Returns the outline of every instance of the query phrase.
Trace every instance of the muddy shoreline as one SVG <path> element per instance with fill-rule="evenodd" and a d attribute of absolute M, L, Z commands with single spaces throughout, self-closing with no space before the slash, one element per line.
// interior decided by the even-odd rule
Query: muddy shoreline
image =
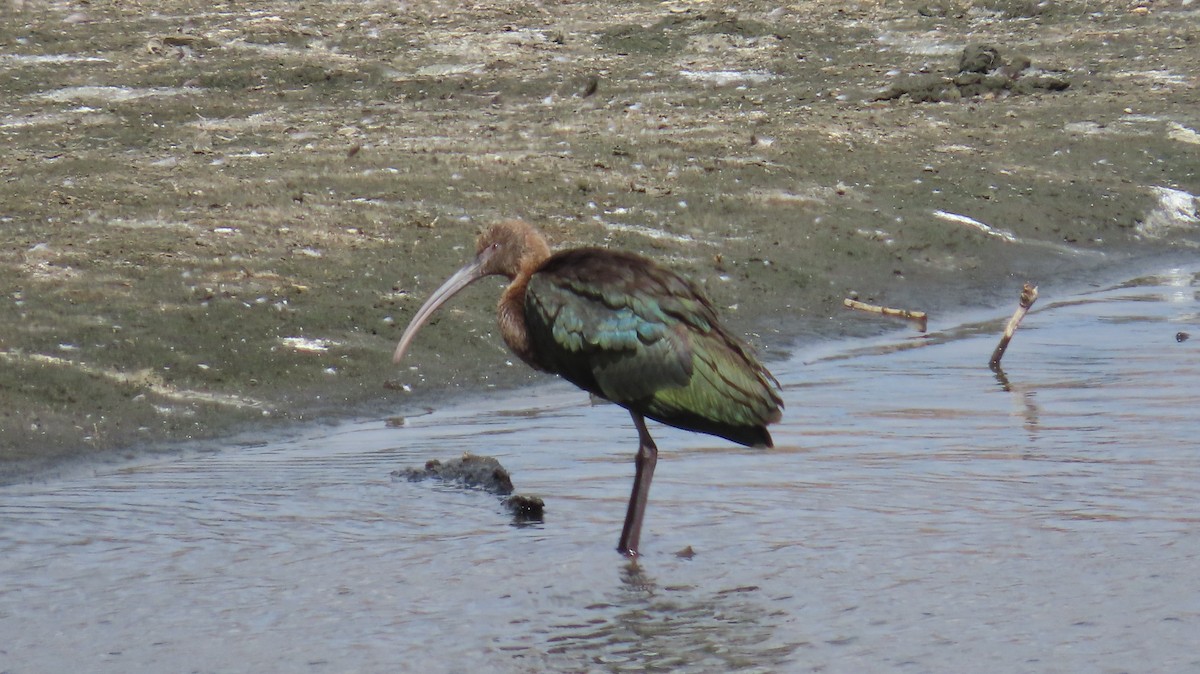
<path fill-rule="evenodd" d="M 0 35 L 0 204 L 0 302 L 0 480 L 77 458 L 394 409 L 399 416 L 448 395 L 519 385 L 536 378 L 506 352 L 494 328 L 495 287 L 482 283 L 427 331 L 410 356 L 417 369 L 393 369 L 389 354 L 407 319 L 429 291 L 467 258 L 475 229 L 495 219 L 520 215 L 538 223 L 556 246 L 601 245 L 632 249 L 668 262 L 699 281 L 768 358 L 804 338 L 860 334 L 889 327 L 845 315 L 839 303 L 846 296 L 937 312 L 1010 302 L 1024 280 L 1075 287 L 1106 280 L 1139 261 L 1194 252 L 1200 187 L 1200 81 L 1192 55 L 1200 45 L 1200 8 L 1190 3 L 793 3 L 578 3 L 562 7 L 462 4 L 267 3 L 254 10 L 171 1 L 155 4 L 6 1 Z M 992 45 L 1009 60 L 1069 83 L 1062 89 L 1006 87 L 924 103 L 911 94 L 879 99 L 898 83 L 951 71 L 970 45 Z"/>

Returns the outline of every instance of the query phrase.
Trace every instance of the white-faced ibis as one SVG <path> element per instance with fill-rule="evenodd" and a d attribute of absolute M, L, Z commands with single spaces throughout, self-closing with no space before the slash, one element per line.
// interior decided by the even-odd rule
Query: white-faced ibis
<path fill-rule="evenodd" d="M 517 356 L 536 369 L 559 375 L 583 389 L 629 410 L 639 435 L 634 484 L 617 550 L 636 557 L 645 507 L 657 459 L 657 448 L 647 429 L 645 417 L 682 429 L 715 435 L 747 446 L 772 447 L 772 440 L 766 426 L 780 419 L 782 403 L 777 382 L 742 341 L 722 326 L 712 305 L 692 282 L 640 255 L 595 248 L 570 249 L 552 255 L 543 237 L 529 223 L 513 219 L 493 226 L 478 237 L 476 258 L 453 275 L 419 308 L 395 349 L 394 362 L 399 363 L 419 329 L 440 306 L 472 282 L 490 275 L 503 275 L 511 281 L 498 303 L 498 322 L 503 339 Z"/>

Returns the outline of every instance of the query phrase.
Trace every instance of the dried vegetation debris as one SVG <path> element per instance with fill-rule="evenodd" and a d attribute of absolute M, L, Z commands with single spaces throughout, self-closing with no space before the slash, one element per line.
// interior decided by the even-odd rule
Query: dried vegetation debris
<path fill-rule="evenodd" d="M 1021 53 L 1006 59 L 999 47 L 991 44 L 969 44 L 961 53 L 957 66 L 940 73 L 931 73 L 903 76 L 872 100 L 878 101 L 906 99 L 915 103 L 956 101 L 964 98 L 1063 91 L 1070 87 L 1070 78 L 1066 72 L 1033 68 L 1031 59 Z"/>

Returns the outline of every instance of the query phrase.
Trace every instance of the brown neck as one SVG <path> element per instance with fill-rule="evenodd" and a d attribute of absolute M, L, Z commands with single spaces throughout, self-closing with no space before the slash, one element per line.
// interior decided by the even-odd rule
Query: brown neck
<path fill-rule="evenodd" d="M 498 321 L 501 334 L 506 344 L 521 360 L 534 367 L 538 367 L 534 359 L 526 326 L 524 309 L 526 292 L 531 275 L 530 273 L 523 273 L 516 277 L 501 295 L 498 305 Z"/>
<path fill-rule="evenodd" d="M 500 298 L 498 305 L 498 321 L 502 336 L 508 346 L 520 359 L 534 367 L 538 367 L 531 347 L 525 319 L 525 297 L 532 274 L 550 257 L 550 250 L 544 238 L 528 223 L 516 219 L 498 224 L 485 235 L 485 243 L 492 239 L 506 241 L 505 256 L 499 264 L 496 272 L 509 277 L 512 281 Z"/>

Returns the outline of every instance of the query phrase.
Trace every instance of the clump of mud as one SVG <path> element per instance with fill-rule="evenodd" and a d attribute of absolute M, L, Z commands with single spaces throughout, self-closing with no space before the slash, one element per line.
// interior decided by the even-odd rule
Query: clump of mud
<path fill-rule="evenodd" d="M 514 489 L 510 474 L 495 458 L 473 455 L 469 453 L 458 459 L 451 459 L 444 463 L 435 459 L 428 461 L 422 470 L 411 467 L 392 472 L 392 477 L 404 477 L 411 481 L 418 481 L 429 478 L 434 478 L 466 487 L 480 489 L 499 495 L 510 495 Z"/>
<path fill-rule="evenodd" d="M 972 44 L 964 48 L 957 65 L 941 73 L 930 73 L 905 76 L 873 99 L 877 101 L 907 98 L 913 102 L 945 102 L 977 97 L 1064 91 L 1070 87 L 1070 81 L 1065 72 L 1033 68 L 1032 61 L 1028 56 L 1017 54 L 1010 59 L 1004 57 L 999 47 L 988 44 Z"/>
<path fill-rule="evenodd" d="M 515 494 L 504 500 L 504 504 L 514 516 L 514 521 L 519 523 L 530 522 L 542 522 L 544 513 L 544 502 L 540 497 L 521 494 Z"/>
<path fill-rule="evenodd" d="M 405 478 L 410 481 L 419 481 L 427 479 L 435 479 L 473 489 L 478 489 L 506 497 L 503 502 L 518 521 L 539 521 L 543 518 L 544 502 L 540 497 L 513 493 L 514 487 L 510 474 L 495 458 L 465 453 L 462 457 L 444 462 L 434 459 L 427 462 L 423 469 L 411 467 L 391 472 L 393 478 Z"/>

